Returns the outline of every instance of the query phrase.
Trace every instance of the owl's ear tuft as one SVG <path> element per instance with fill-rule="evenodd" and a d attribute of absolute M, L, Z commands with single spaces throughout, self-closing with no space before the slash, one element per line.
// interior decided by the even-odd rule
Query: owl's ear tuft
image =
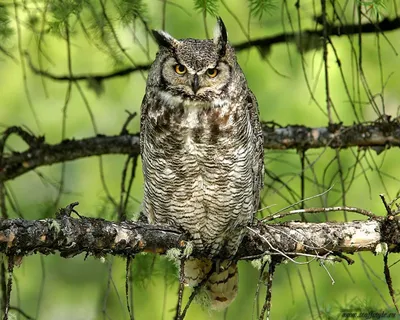
<path fill-rule="evenodd" d="M 173 48 L 175 48 L 179 41 L 172 37 L 171 35 L 164 31 L 160 30 L 152 30 L 153 35 L 157 43 L 160 47 Z"/>
<path fill-rule="evenodd" d="M 214 29 L 214 43 L 217 47 L 217 50 L 220 57 L 224 56 L 226 51 L 227 41 L 227 33 L 226 28 L 221 18 L 219 16 L 217 19 L 217 23 Z"/>

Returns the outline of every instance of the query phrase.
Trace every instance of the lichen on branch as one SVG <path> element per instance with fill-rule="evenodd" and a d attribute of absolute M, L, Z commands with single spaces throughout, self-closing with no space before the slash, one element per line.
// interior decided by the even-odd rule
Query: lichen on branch
<path fill-rule="evenodd" d="M 99 256 L 108 255 L 131 256 L 141 252 L 166 253 L 169 249 L 178 248 L 183 250 L 190 239 L 187 235 L 172 227 L 163 225 L 155 225 L 134 221 L 114 222 L 96 218 L 73 218 L 65 215 L 52 219 L 32 220 L 16 219 L 5 219 L 0 221 L 0 252 L 13 256 L 22 256 L 34 253 L 48 254 L 59 253 L 64 257 L 70 257 L 83 253 Z M 336 253 L 351 253 L 363 251 L 375 252 L 377 247 L 384 241 L 388 241 L 387 245 L 390 251 L 399 251 L 400 245 L 400 237 L 384 237 L 390 229 L 391 234 L 400 234 L 400 224 L 396 216 L 391 219 L 381 218 L 374 220 L 343 222 L 309 223 L 303 222 L 291 222 L 271 224 L 258 223 L 248 227 L 248 232 L 238 251 L 236 259 L 256 259 L 266 254 L 281 255 L 292 257 L 307 255 L 312 255 L 323 258 Z M 193 251 L 193 255 L 198 256 L 202 253 Z M 224 252 L 221 256 L 215 258 L 224 258 Z"/>

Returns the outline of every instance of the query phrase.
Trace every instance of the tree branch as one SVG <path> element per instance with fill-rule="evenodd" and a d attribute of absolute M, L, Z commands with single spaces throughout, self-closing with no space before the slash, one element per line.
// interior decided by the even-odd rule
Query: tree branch
<path fill-rule="evenodd" d="M 264 136 L 264 147 L 267 149 L 299 149 L 304 150 L 318 148 L 329 147 L 335 149 L 353 147 L 373 147 L 378 152 L 380 147 L 400 146 L 400 123 L 398 118 L 392 121 L 389 119 L 382 121 L 378 121 L 370 123 L 355 124 L 351 126 L 344 126 L 341 124 L 332 124 L 328 127 L 311 128 L 300 125 L 293 125 L 277 128 L 268 124 L 263 124 Z"/>
<path fill-rule="evenodd" d="M 136 254 L 140 252 L 152 252 L 162 254 L 172 248 L 184 248 L 187 244 L 189 239 L 178 230 L 168 226 L 154 225 L 130 221 L 118 222 L 112 222 L 96 218 L 88 218 L 76 219 L 66 216 L 59 216 L 55 219 L 45 219 L 32 221 L 20 219 L 5 219 L 0 222 L 0 252 L 14 256 L 21 256 L 34 253 L 51 254 L 58 252 L 64 257 L 71 257 L 84 252 L 96 256 L 102 256 L 107 254 L 124 256 Z M 386 242 L 391 252 L 400 252 L 400 223 L 398 218 L 390 218 L 364 221 L 315 223 L 291 222 L 270 225 L 260 224 L 249 227 L 249 232 L 239 249 L 237 259 L 253 259 L 268 253 L 295 257 L 304 254 L 309 254 L 321 257 L 335 252 L 348 253 L 363 251 L 370 251 L 375 252 L 377 245 Z M 193 256 L 202 254 L 194 251 Z M 222 252 L 219 258 L 225 257 Z"/>
<path fill-rule="evenodd" d="M 365 147 L 370 147 L 379 152 L 392 146 L 400 147 L 400 127 L 398 119 L 393 121 L 384 121 L 367 124 L 358 124 L 351 126 L 333 125 L 329 127 L 311 128 L 297 125 L 277 128 L 275 124 L 264 124 L 264 148 L 269 149 L 299 149 L 303 150 L 328 147 L 332 148 Z M 105 136 L 99 135 L 95 137 L 78 140 L 65 140 L 58 144 L 52 145 L 45 143 L 44 139 L 38 138 L 36 144 L 31 145 L 26 152 L 14 152 L 0 156 L 0 181 L 7 181 L 39 167 L 93 156 L 112 154 L 130 154 L 134 156 L 139 155 L 140 151 L 139 140 L 139 134 L 123 134 L 116 136 Z M 22 128 L 18 130 L 13 130 L 14 133 L 20 135 Z M 5 137 L 0 142 L 0 149 L 5 143 Z"/>
<path fill-rule="evenodd" d="M 116 71 L 105 73 L 82 74 L 73 76 L 67 75 L 56 75 L 51 73 L 47 71 L 42 70 L 33 65 L 29 55 L 25 53 L 27 60 L 31 70 L 36 74 L 50 79 L 56 81 L 74 81 L 89 80 L 99 82 L 113 78 L 124 76 L 139 71 L 146 71 L 150 69 L 151 64 L 146 64 L 138 65 L 134 67 L 130 67 Z"/>
<path fill-rule="evenodd" d="M 73 139 L 69 140 L 65 140 L 58 144 L 51 145 L 44 142 L 21 153 L 15 152 L 8 156 L 5 154 L 3 159 L 0 158 L 0 181 L 10 180 L 19 176 L 38 167 L 48 165 L 94 156 L 113 154 L 128 154 L 137 155 L 140 153 L 139 138 L 139 134 L 125 134 L 116 136 L 106 136 L 98 135 L 94 137 L 77 140 Z"/>
<path fill-rule="evenodd" d="M 28 63 L 33 73 L 57 81 L 77 81 L 86 80 L 95 81 L 99 83 L 104 80 L 127 75 L 134 72 L 141 71 L 146 71 L 150 69 L 151 64 L 143 64 L 107 73 L 80 74 L 72 76 L 68 75 L 55 75 L 50 72 L 42 70 L 33 65 L 28 54 L 26 54 Z M 327 26 L 326 36 L 339 36 L 352 35 L 362 33 L 372 33 L 396 30 L 396 29 L 400 28 L 400 18 L 396 18 L 392 19 L 386 18 L 377 23 L 356 24 L 340 25 L 339 26 L 331 25 Z M 277 35 L 239 43 L 233 46 L 237 52 L 248 50 L 254 47 L 257 47 L 267 49 L 276 44 L 288 42 L 297 42 L 300 36 L 306 37 L 310 39 L 318 39 L 323 37 L 323 30 L 305 30 L 301 33 L 297 32 L 287 33 L 282 33 Z M 262 50 L 262 52 L 266 52 L 269 50 Z M 315 19 L 319 22 L 319 18 Z"/>
<path fill-rule="evenodd" d="M 352 35 L 362 33 L 374 33 L 388 31 L 392 31 L 400 28 L 400 18 L 388 19 L 390 18 L 386 18 L 377 23 L 355 24 L 333 25 L 327 25 L 326 36 L 330 37 L 333 36 L 341 36 Z M 245 42 L 238 44 L 234 46 L 236 51 L 251 49 L 253 47 L 264 47 L 262 48 L 270 47 L 275 44 L 287 42 L 297 42 L 301 34 L 297 31 L 292 33 L 284 33 L 271 37 L 267 37 Z M 319 30 L 304 30 L 302 33 L 303 37 L 323 38 L 324 34 L 324 29 Z M 322 17 L 315 18 L 318 23 L 322 24 Z"/>

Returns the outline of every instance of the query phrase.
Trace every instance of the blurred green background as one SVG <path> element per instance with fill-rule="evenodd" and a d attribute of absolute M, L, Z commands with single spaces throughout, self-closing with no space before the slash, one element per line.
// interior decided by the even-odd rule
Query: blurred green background
<path fill-rule="evenodd" d="M 99 94 L 85 81 L 79 81 L 79 87 L 64 81 L 55 81 L 33 74 L 22 53 L 28 52 L 34 65 L 56 75 L 68 75 L 68 49 L 64 24 L 57 22 L 65 11 L 57 12 L 56 5 L 71 6 L 69 25 L 72 74 L 108 73 L 132 65 L 120 50 L 113 36 L 114 31 L 121 45 L 137 65 L 152 61 L 157 49 L 140 18 L 131 23 L 122 24 L 117 4 L 142 5 L 147 27 L 160 29 L 165 22 L 165 29 L 176 38 L 205 38 L 204 15 L 195 5 L 198 1 L 102 1 L 115 30 L 100 25 L 104 22 L 99 1 L 87 1 L 77 20 L 73 7 L 81 1 L 26 1 L 14 7 L 14 2 L 5 1 L 0 9 L 6 11 L 15 34 L 1 43 L 16 59 L 0 54 L 0 125 L 4 128 L 14 125 L 23 126 L 36 134 L 45 135 L 47 143 L 58 143 L 62 138 L 63 111 L 66 115 L 65 138 L 85 138 L 96 134 L 89 110 L 93 113 L 98 134 L 118 135 L 127 116 L 126 110 L 139 113 L 147 74 L 139 72 L 105 81 L 95 88 L 104 90 Z M 12 303 L 37 319 L 128 319 L 125 301 L 125 260 L 118 257 L 106 257 L 105 261 L 81 255 L 72 259 L 33 255 L 23 259 L 22 265 L 15 270 Z M 264 58 L 256 48 L 238 53 L 238 60 L 259 103 L 262 121 L 276 121 L 279 125 L 297 124 L 319 127 L 327 126 L 325 87 L 322 51 L 318 40 L 304 38 L 302 42 L 274 45 Z M 326 270 L 316 261 L 301 265 L 289 262 L 278 267 L 274 281 L 271 319 L 295 319 L 326 318 L 325 311 L 334 316 L 340 307 L 382 310 L 391 308 L 391 300 L 384 281 L 382 256 L 365 253 L 352 257 L 357 262 L 351 266 L 340 264 L 326 266 L 335 281 L 334 286 Z M 362 36 L 362 66 L 366 81 L 377 105 L 377 111 L 372 108 L 356 63 L 360 52 L 357 37 L 332 37 L 335 49 L 329 48 L 329 82 L 331 98 L 336 110 L 334 121 L 350 125 L 357 120 L 351 101 L 355 106 L 358 118 L 363 121 L 375 120 L 383 113 L 396 117 L 399 109 L 400 31 L 392 31 L 383 35 L 370 34 Z M 315 195 L 334 185 L 331 193 L 307 202 L 306 207 L 340 205 L 358 206 L 383 216 L 385 211 L 378 194 L 384 193 L 389 201 L 399 192 L 399 149 L 393 148 L 379 155 L 372 150 L 340 150 L 341 172 L 336 150 L 307 150 L 305 168 L 305 197 Z M 294 1 L 276 1 L 260 16 L 254 11 L 250 16 L 249 5 L 255 1 L 215 1 L 228 30 L 230 43 L 236 44 L 248 40 L 236 18 L 252 39 L 305 29 L 321 28 L 312 18 L 320 14 L 320 7 L 312 1 L 302 1 L 298 11 Z M 177 270 L 167 258 L 141 254 L 133 262 L 133 294 L 135 319 L 169 319 L 173 318 L 178 287 Z M 98 157 L 66 163 L 64 191 L 58 203 L 61 208 L 74 201 L 80 201 L 78 210 L 81 215 L 117 220 L 116 213 L 106 196 L 101 180 Z M 54 216 L 62 165 L 54 165 L 37 169 L 6 184 L 19 210 L 10 209 L 10 215 L 16 218 L 18 210 L 27 220 Z M 263 202 L 273 212 L 299 200 L 301 164 L 299 154 L 291 151 L 266 151 L 266 169 L 281 180 L 267 176 Z M 192 304 L 186 319 L 240 319 L 252 319 L 254 315 L 255 294 L 259 275 L 249 262 L 240 262 L 240 284 L 238 297 L 225 314 L 202 309 L 198 304 Z M 112 196 L 118 200 L 125 156 L 103 156 L 104 179 Z M 140 162 L 129 201 L 129 218 L 135 218 L 140 210 L 143 181 Z M 342 23 L 358 23 L 354 1 L 333 1 Z M 386 8 L 380 8 L 380 15 L 396 16 L 395 1 L 386 1 Z M 399 263 L 391 267 L 394 289 L 400 288 Z M 26 145 L 14 136 L 7 145 L 14 150 L 25 150 Z M 215 19 L 209 12 L 206 17 L 208 32 L 212 35 Z M 306 42 L 319 48 L 300 53 L 297 46 Z M 363 24 L 374 18 L 366 5 L 363 9 Z M 129 126 L 130 133 L 139 131 L 139 116 Z M 329 214 L 329 220 L 344 220 L 343 213 Z M 309 217 L 307 221 L 325 221 L 325 216 Z M 262 306 L 266 290 L 262 285 L 260 300 Z M 338 68 L 334 51 L 338 54 L 342 68 Z M 348 214 L 348 219 L 363 219 L 358 215 Z M 331 22 L 333 9 L 331 2 L 328 6 Z M 391 255 L 390 263 L 397 261 L 397 256 Z M 47 30 L 41 37 L 38 30 Z M 348 95 L 343 80 L 348 86 Z"/>

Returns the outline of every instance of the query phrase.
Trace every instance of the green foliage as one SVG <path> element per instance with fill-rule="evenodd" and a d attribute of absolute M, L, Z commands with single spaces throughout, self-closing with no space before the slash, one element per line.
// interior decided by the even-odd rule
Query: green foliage
<path fill-rule="evenodd" d="M 0 41 L 2 42 L 10 38 L 14 33 L 14 32 L 10 24 L 11 24 L 11 22 L 6 7 L 0 5 Z"/>
<path fill-rule="evenodd" d="M 25 21 L 32 31 L 37 32 L 49 31 L 53 35 L 65 37 L 66 30 L 67 26 L 70 36 L 75 35 L 79 27 L 82 28 L 86 36 L 97 45 L 105 46 L 104 50 L 119 65 L 122 61 L 111 28 L 115 28 L 117 23 L 121 24 L 125 27 L 130 25 L 139 19 L 142 23 L 147 24 L 149 18 L 148 3 L 143 0 L 118 0 L 114 1 L 110 4 L 104 0 L 100 1 L 70 0 L 51 0 L 46 2 L 47 8 L 44 15 L 35 9 L 26 6 L 23 10 L 27 13 Z M 15 32 L 14 28 L 11 24 L 10 13 L 5 6 L 0 6 L 0 40 L 3 41 L 12 37 Z M 261 18 L 265 12 L 269 12 L 276 7 L 272 0 L 248 0 L 250 16 Z M 217 16 L 219 13 L 219 0 L 194 0 L 194 10 L 206 13 L 212 16 Z M 372 1 L 375 9 L 383 5 L 382 0 Z M 42 26 L 46 26 L 46 30 L 42 30 Z M 367 2 L 361 1 L 366 6 Z"/>
<path fill-rule="evenodd" d="M 116 3 L 116 7 L 120 16 L 118 18 L 124 26 L 128 25 L 133 22 L 137 19 L 139 19 L 143 21 L 147 21 L 147 4 L 140 0 L 121 0 Z"/>
<path fill-rule="evenodd" d="M 122 53 L 118 49 L 113 40 L 113 35 L 110 24 L 107 22 L 106 15 L 102 12 L 102 8 L 99 6 L 93 6 L 88 6 L 88 16 L 86 30 L 86 35 L 94 42 L 96 46 L 100 48 L 105 52 L 111 57 L 113 58 L 114 62 L 121 62 L 121 57 Z M 93 86 L 94 92 L 101 93 L 101 88 L 94 83 L 91 83 L 88 85 Z"/>
<path fill-rule="evenodd" d="M 145 288 L 148 284 L 150 280 L 158 281 L 156 277 L 160 278 L 160 277 L 164 278 L 165 283 L 168 287 L 177 282 L 178 274 L 179 274 L 178 269 L 177 263 L 168 259 L 167 257 L 157 255 L 149 254 L 143 254 L 136 255 L 133 261 L 132 279 L 135 279 L 135 285 Z"/>
<path fill-rule="evenodd" d="M 51 12 L 54 19 L 61 22 L 66 21 L 69 17 L 71 15 L 80 15 L 78 14 L 82 11 L 83 5 L 83 1 L 79 0 L 55 0 L 50 7 L 50 12 Z"/>
<path fill-rule="evenodd" d="M 133 263 L 132 278 L 136 280 L 134 283 L 142 287 L 145 287 L 148 282 L 151 278 L 153 274 L 154 270 L 155 262 L 157 258 L 157 256 L 143 253 L 143 254 L 136 255 L 134 260 Z"/>
<path fill-rule="evenodd" d="M 362 6 L 366 7 L 367 12 L 371 14 L 371 18 L 372 17 L 379 19 L 382 17 L 382 11 L 385 10 L 386 10 L 385 0 L 371 0 L 373 1 L 358 0 L 358 3 Z"/>
<path fill-rule="evenodd" d="M 206 12 L 212 16 L 217 16 L 218 14 L 218 4 L 219 6 L 218 0 L 195 0 L 194 2 L 194 6 L 196 10 L 203 12 Z"/>
<path fill-rule="evenodd" d="M 51 3 L 49 10 L 51 14 L 51 21 L 48 22 L 51 31 L 56 34 L 64 34 L 65 27 L 69 25 L 69 19 L 72 15 L 79 16 L 83 8 L 83 1 L 79 0 L 56 0 Z"/>
<path fill-rule="evenodd" d="M 164 276 L 165 286 L 166 284 L 169 288 L 170 287 L 174 284 L 176 284 L 178 279 L 179 279 L 179 268 L 177 264 L 163 256 L 160 256 L 159 263 L 160 272 L 164 272 Z"/>
<path fill-rule="evenodd" d="M 259 17 L 257 18 L 261 19 L 264 13 L 271 13 L 272 10 L 276 8 L 276 5 L 273 0 L 248 0 L 249 4 L 250 15 L 254 17 Z"/>

